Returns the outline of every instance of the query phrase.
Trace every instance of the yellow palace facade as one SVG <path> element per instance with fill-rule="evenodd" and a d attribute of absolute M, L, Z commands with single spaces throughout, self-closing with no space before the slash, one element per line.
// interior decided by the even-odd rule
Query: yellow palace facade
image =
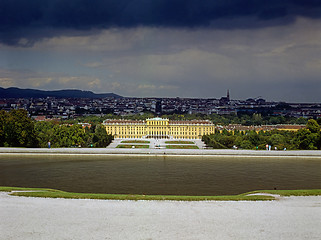
<path fill-rule="evenodd" d="M 160 118 L 150 118 L 152 119 L 140 120 L 122 120 L 108 119 L 103 122 L 104 127 L 105 126 L 107 133 L 113 135 L 115 139 L 127 138 L 131 138 L 135 139 L 142 138 L 170 139 L 201 139 L 203 135 L 211 134 L 215 132 L 215 126 L 211 121 L 207 120 L 176 121 Z"/>

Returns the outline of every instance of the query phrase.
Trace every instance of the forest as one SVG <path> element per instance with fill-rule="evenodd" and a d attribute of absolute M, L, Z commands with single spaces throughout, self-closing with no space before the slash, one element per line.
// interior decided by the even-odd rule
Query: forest
<path fill-rule="evenodd" d="M 67 123 L 53 120 L 54 121 L 42 121 L 36 122 L 29 117 L 27 111 L 21 109 L 17 110 L 11 110 L 10 112 L 0 111 L 0 147 L 47 147 L 49 141 L 51 147 L 57 148 L 60 147 L 107 147 L 113 139 L 112 135 L 107 135 L 104 127 L 100 124 L 93 123 L 90 128 L 84 128 L 80 125 Z"/>
<path fill-rule="evenodd" d="M 306 127 L 295 132 L 296 131 L 271 130 L 273 131 L 258 131 L 260 132 L 252 131 L 238 131 L 230 132 L 224 129 L 222 132 L 218 131 L 211 135 L 206 135 L 202 137 L 202 139 L 208 147 L 216 149 L 254 149 L 261 150 L 266 149 L 266 145 L 271 145 L 272 150 L 316 150 L 321 149 L 321 137 L 320 126 L 316 120 L 311 119 L 307 122 Z"/>

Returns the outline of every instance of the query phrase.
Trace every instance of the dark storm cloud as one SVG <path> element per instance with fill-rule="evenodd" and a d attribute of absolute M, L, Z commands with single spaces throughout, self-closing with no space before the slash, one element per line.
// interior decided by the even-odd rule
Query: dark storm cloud
<path fill-rule="evenodd" d="M 284 19 L 284 21 L 277 21 L 271 24 L 282 24 L 293 20 L 297 16 L 303 16 L 311 18 L 319 18 L 321 10 L 321 0 L 271 0 L 267 1 L 251 0 L 130 0 L 9 0 L 0 0 L 0 41 L 8 45 L 31 45 L 37 40 L 47 37 L 78 34 L 87 30 L 97 30 L 111 28 L 127 28 L 139 26 L 164 27 L 184 27 L 191 28 L 200 27 L 223 28 L 243 28 L 260 27 L 268 25 L 275 19 Z M 244 19 L 241 21 L 233 21 L 233 19 Z"/>

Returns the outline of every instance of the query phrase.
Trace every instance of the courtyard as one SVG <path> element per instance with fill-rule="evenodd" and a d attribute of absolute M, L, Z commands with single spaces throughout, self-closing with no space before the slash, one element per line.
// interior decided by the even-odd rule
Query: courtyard
<path fill-rule="evenodd" d="M 184 139 L 176 140 L 178 139 L 173 140 L 167 139 L 145 139 L 141 138 L 143 139 L 114 139 L 113 142 L 106 148 L 139 148 L 160 149 L 204 149 L 205 145 L 201 140 L 197 139 Z"/>

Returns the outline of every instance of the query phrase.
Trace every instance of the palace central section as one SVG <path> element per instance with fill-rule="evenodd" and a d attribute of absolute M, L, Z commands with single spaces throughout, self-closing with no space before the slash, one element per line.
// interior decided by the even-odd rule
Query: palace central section
<path fill-rule="evenodd" d="M 215 130 L 214 124 L 208 120 L 175 121 L 167 119 L 159 118 L 150 118 L 152 119 L 140 120 L 120 120 L 108 119 L 104 121 L 104 123 L 107 133 L 112 135 L 116 138 L 141 138 L 182 139 L 201 139 L 203 135 L 213 134 Z"/>

